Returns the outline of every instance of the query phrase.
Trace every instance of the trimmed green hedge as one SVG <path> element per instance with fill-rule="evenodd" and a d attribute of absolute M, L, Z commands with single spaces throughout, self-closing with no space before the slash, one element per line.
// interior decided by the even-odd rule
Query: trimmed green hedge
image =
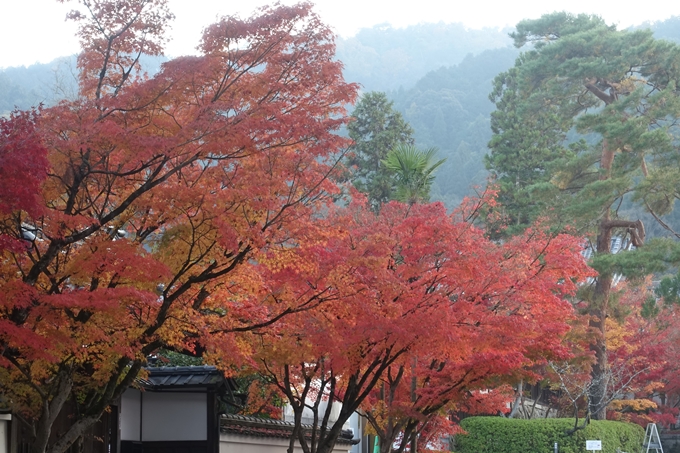
<path fill-rule="evenodd" d="M 592 421 L 584 430 L 580 430 L 570 436 L 564 432 L 574 427 L 574 419 L 537 419 L 527 420 L 496 417 L 470 417 L 461 421 L 461 427 L 469 434 L 456 436 L 454 451 L 461 453 L 550 453 L 554 451 L 554 443 L 558 442 L 560 453 L 586 453 L 586 440 L 602 440 L 602 453 L 616 453 L 618 448 L 622 452 L 639 453 L 644 437 L 644 431 L 639 425 L 610 421 Z"/>

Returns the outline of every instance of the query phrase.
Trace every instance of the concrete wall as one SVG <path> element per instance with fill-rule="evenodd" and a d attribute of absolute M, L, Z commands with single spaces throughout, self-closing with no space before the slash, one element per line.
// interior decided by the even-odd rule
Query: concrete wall
<path fill-rule="evenodd" d="M 288 439 L 280 438 L 269 438 L 229 434 L 220 434 L 220 440 L 219 453 L 286 453 L 288 446 Z M 348 445 L 336 446 L 333 451 L 335 453 L 348 453 L 352 447 Z M 302 449 L 298 445 L 295 449 L 296 453 L 302 453 Z"/>

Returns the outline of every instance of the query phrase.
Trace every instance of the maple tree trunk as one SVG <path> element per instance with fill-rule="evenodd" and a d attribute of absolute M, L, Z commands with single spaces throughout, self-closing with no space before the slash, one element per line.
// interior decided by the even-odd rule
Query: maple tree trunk
<path fill-rule="evenodd" d="M 84 438 L 82 434 L 73 444 L 70 449 L 70 453 L 83 453 L 84 445 Z"/>
<path fill-rule="evenodd" d="M 48 444 L 54 422 L 64 406 L 70 395 L 73 384 L 71 377 L 68 370 L 63 369 L 58 372 L 56 377 L 58 381 L 55 396 L 49 401 L 46 394 L 43 402 L 41 415 L 33 426 L 34 432 L 34 439 L 31 445 L 31 453 L 44 453 L 47 449 Z"/>
<path fill-rule="evenodd" d="M 402 432 L 403 425 L 397 421 L 390 413 L 387 418 L 384 428 L 380 429 L 376 426 L 377 422 L 373 427 L 376 431 L 379 438 L 379 449 L 380 453 L 390 453 L 393 451 L 392 446 L 399 433 Z M 380 392 L 380 399 L 385 402 L 388 407 L 395 403 L 396 393 L 404 375 L 405 368 L 404 365 L 400 365 L 397 374 L 392 378 L 390 374 L 389 381 L 388 392 L 385 391 L 385 384 L 382 385 Z"/>
<path fill-rule="evenodd" d="M 410 452 L 415 453 L 417 453 L 418 445 L 418 434 L 417 430 L 414 430 L 411 435 L 411 439 L 410 446 L 411 447 Z"/>
<path fill-rule="evenodd" d="M 332 453 L 335 447 L 335 441 L 331 442 L 324 442 L 323 444 L 319 445 L 315 452 L 311 452 L 314 453 Z"/>
<path fill-rule="evenodd" d="M 378 433 L 379 441 L 379 449 L 380 453 L 390 453 L 393 451 L 392 446 L 396 438 L 402 430 L 403 425 L 396 423 L 393 417 L 389 415 L 384 431 Z"/>
<path fill-rule="evenodd" d="M 68 429 L 64 436 L 60 437 L 54 445 L 47 449 L 44 453 L 64 453 L 69 450 L 72 446 L 78 443 L 86 433 L 87 429 L 91 427 L 96 423 L 97 423 L 103 414 L 103 411 L 100 413 L 81 418 Z"/>
<path fill-rule="evenodd" d="M 523 402 L 523 380 L 520 380 L 517 386 L 517 395 L 513 403 L 511 411 L 507 418 L 514 418 L 517 414 Z"/>
<path fill-rule="evenodd" d="M 289 439 L 289 443 L 287 453 L 294 453 L 295 449 L 295 445 L 298 437 L 298 434 L 301 429 L 301 411 L 299 414 L 297 410 L 294 410 L 294 426 L 293 430 Z"/>
<path fill-rule="evenodd" d="M 50 446 L 49 441 L 53 425 L 66 402 L 72 397 L 73 381 L 69 369 L 63 369 L 57 375 L 59 380 L 57 389 L 51 401 L 45 401 L 43 405 L 43 413 L 34 425 L 35 439 L 31 446 L 31 453 L 64 453 L 75 446 L 74 452 L 77 453 L 81 447 L 77 443 L 81 443 L 86 431 L 99 421 L 111 402 L 118 398 L 125 389 L 129 387 L 137 376 L 141 367 L 141 361 L 130 362 L 126 357 L 118 360 L 119 371 L 110 378 L 108 385 L 104 386 L 104 395 L 91 407 L 84 413 L 74 418 L 69 420 L 69 425 L 67 430 L 59 435 L 56 441 Z"/>
<path fill-rule="evenodd" d="M 81 418 L 71 425 L 67 431 L 53 445 L 49 445 L 49 440 L 56 417 L 42 417 L 35 423 L 35 438 L 30 447 L 30 453 L 64 453 L 70 449 L 74 453 L 78 453 L 82 451 L 82 447 L 83 437 L 88 428 L 92 426 L 100 419 L 102 414 Z M 51 404 L 45 404 L 47 410 L 42 413 L 46 414 L 59 413 L 64 404 L 57 403 L 53 400 Z M 55 399 L 66 401 L 70 396 L 70 390 L 69 392 L 61 393 Z"/>

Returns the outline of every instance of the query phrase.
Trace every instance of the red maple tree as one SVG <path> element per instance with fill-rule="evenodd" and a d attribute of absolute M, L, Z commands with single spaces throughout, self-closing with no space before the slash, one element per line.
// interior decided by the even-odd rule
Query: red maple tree
<path fill-rule="evenodd" d="M 504 410 L 510 395 L 506 384 L 515 382 L 521 378 L 537 378 L 534 369 L 548 360 L 570 356 L 563 339 L 574 313 L 567 298 L 576 291 L 576 283 L 587 275 L 587 269 L 579 253 L 580 247 L 576 239 L 566 235 L 553 236 L 534 228 L 506 243 L 498 244 L 490 241 L 470 223 L 470 213 L 478 212 L 480 204 L 490 201 L 483 199 L 463 204 L 454 214 L 456 235 L 449 247 L 449 259 L 443 269 L 447 276 L 438 284 L 447 290 L 454 304 L 445 304 L 437 313 L 437 331 L 431 332 L 429 341 L 423 342 L 421 338 L 405 359 L 390 368 L 363 407 L 372 429 L 380 439 L 381 452 L 390 452 L 396 444 L 398 451 L 417 451 L 417 444 L 455 433 L 458 426 L 448 421 L 451 412 L 476 413 L 497 413 Z"/>
<path fill-rule="evenodd" d="M 610 419 L 633 422 L 645 427 L 650 423 L 659 423 L 666 427 L 677 424 L 678 379 L 677 354 L 678 335 L 680 331 L 678 324 L 678 307 L 655 297 L 652 287 L 651 277 L 644 282 L 634 285 L 628 282 L 621 283 L 617 289 L 618 303 L 628 314 L 623 321 L 608 318 L 607 329 L 607 344 L 611 385 L 613 394 L 607 416 Z M 643 308 L 655 307 L 647 314 Z"/>
<path fill-rule="evenodd" d="M 315 266 L 304 271 L 323 277 L 336 296 L 320 310 L 293 315 L 263 336 L 252 336 L 252 366 L 273 378 L 293 409 L 297 430 L 288 450 L 298 441 L 306 453 L 325 453 L 331 451 L 345 421 L 360 407 L 382 439 L 381 449 L 389 452 L 397 438 L 402 438 L 401 448 L 433 423 L 442 410 L 456 404 L 483 405 L 483 398 L 469 396 L 473 392 L 499 386 L 506 379 L 525 373 L 528 366 L 568 354 L 561 341 L 573 309 L 565 298 L 576 290 L 575 282 L 586 273 L 578 239 L 565 235 L 553 237 L 535 230 L 507 244 L 495 244 L 458 213 L 451 218 L 441 204 L 407 205 L 395 202 L 385 205 L 377 215 L 356 200 L 351 207 L 330 217 L 328 226 L 338 233 L 316 247 Z M 312 418 L 312 433 L 300 428 L 303 415 Z"/>
<path fill-rule="evenodd" d="M 69 16 L 81 22 L 80 97 L 45 110 L 37 117 L 22 113 L 3 123 L 1 159 L 11 159 L 1 168 L 20 176 L 25 173 L 13 150 L 20 146 L 31 164 L 38 163 L 45 148 L 50 170 L 39 188 L 30 178 L 41 173 L 25 170 L 26 184 L 6 188 L 19 201 L 1 209 L 1 233 L 23 247 L 4 247 L 0 263 L 0 389 L 3 399 L 33 432 L 32 453 L 63 453 L 136 378 L 148 355 L 162 346 L 199 353 L 212 341 L 232 342 L 226 333 L 263 328 L 287 315 L 315 307 L 326 301 L 325 288 L 312 286 L 301 298 L 283 302 L 269 280 L 270 268 L 303 251 L 295 245 L 321 240 L 328 235 L 314 221 L 340 190 L 333 177 L 347 141 L 335 133 L 345 121 L 344 106 L 353 101 L 358 87 L 343 82 L 340 63 L 334 60 L 333 34 L 305 4 L 261 8 L 251 19 L 226 17 L 205 29 L 199 48 L 201 55 L 170 60 L 153 76 L 145 75 L 139 65 L 140 55 L 160 55 L 168 22 L 172 17 L 164 0 L 90 0 Z M 58 413 L 69 403 L 74 409 L 69 428 L 57 437 L 50 434 Z M 32 205 L 23 188 L 38 192 L 40 203 Z M 23 123 L 17 134 L 7 129 Z"/>

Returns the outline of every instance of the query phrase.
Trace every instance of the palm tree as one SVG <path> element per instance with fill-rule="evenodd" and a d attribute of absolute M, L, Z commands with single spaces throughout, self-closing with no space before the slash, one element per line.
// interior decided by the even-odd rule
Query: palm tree
<path fill-rule="evenodd" d="M 394 199 L 411 204 L 429 201 L 431 184 L 434 180 L 434 172 L 446 159 L 433 162 L 438 149 L 433 147 L 421 151 L 413 145 L 401 144 L 391 150 L 383 162 L 386 168 L 393 173 L 395 181 Z"/>

